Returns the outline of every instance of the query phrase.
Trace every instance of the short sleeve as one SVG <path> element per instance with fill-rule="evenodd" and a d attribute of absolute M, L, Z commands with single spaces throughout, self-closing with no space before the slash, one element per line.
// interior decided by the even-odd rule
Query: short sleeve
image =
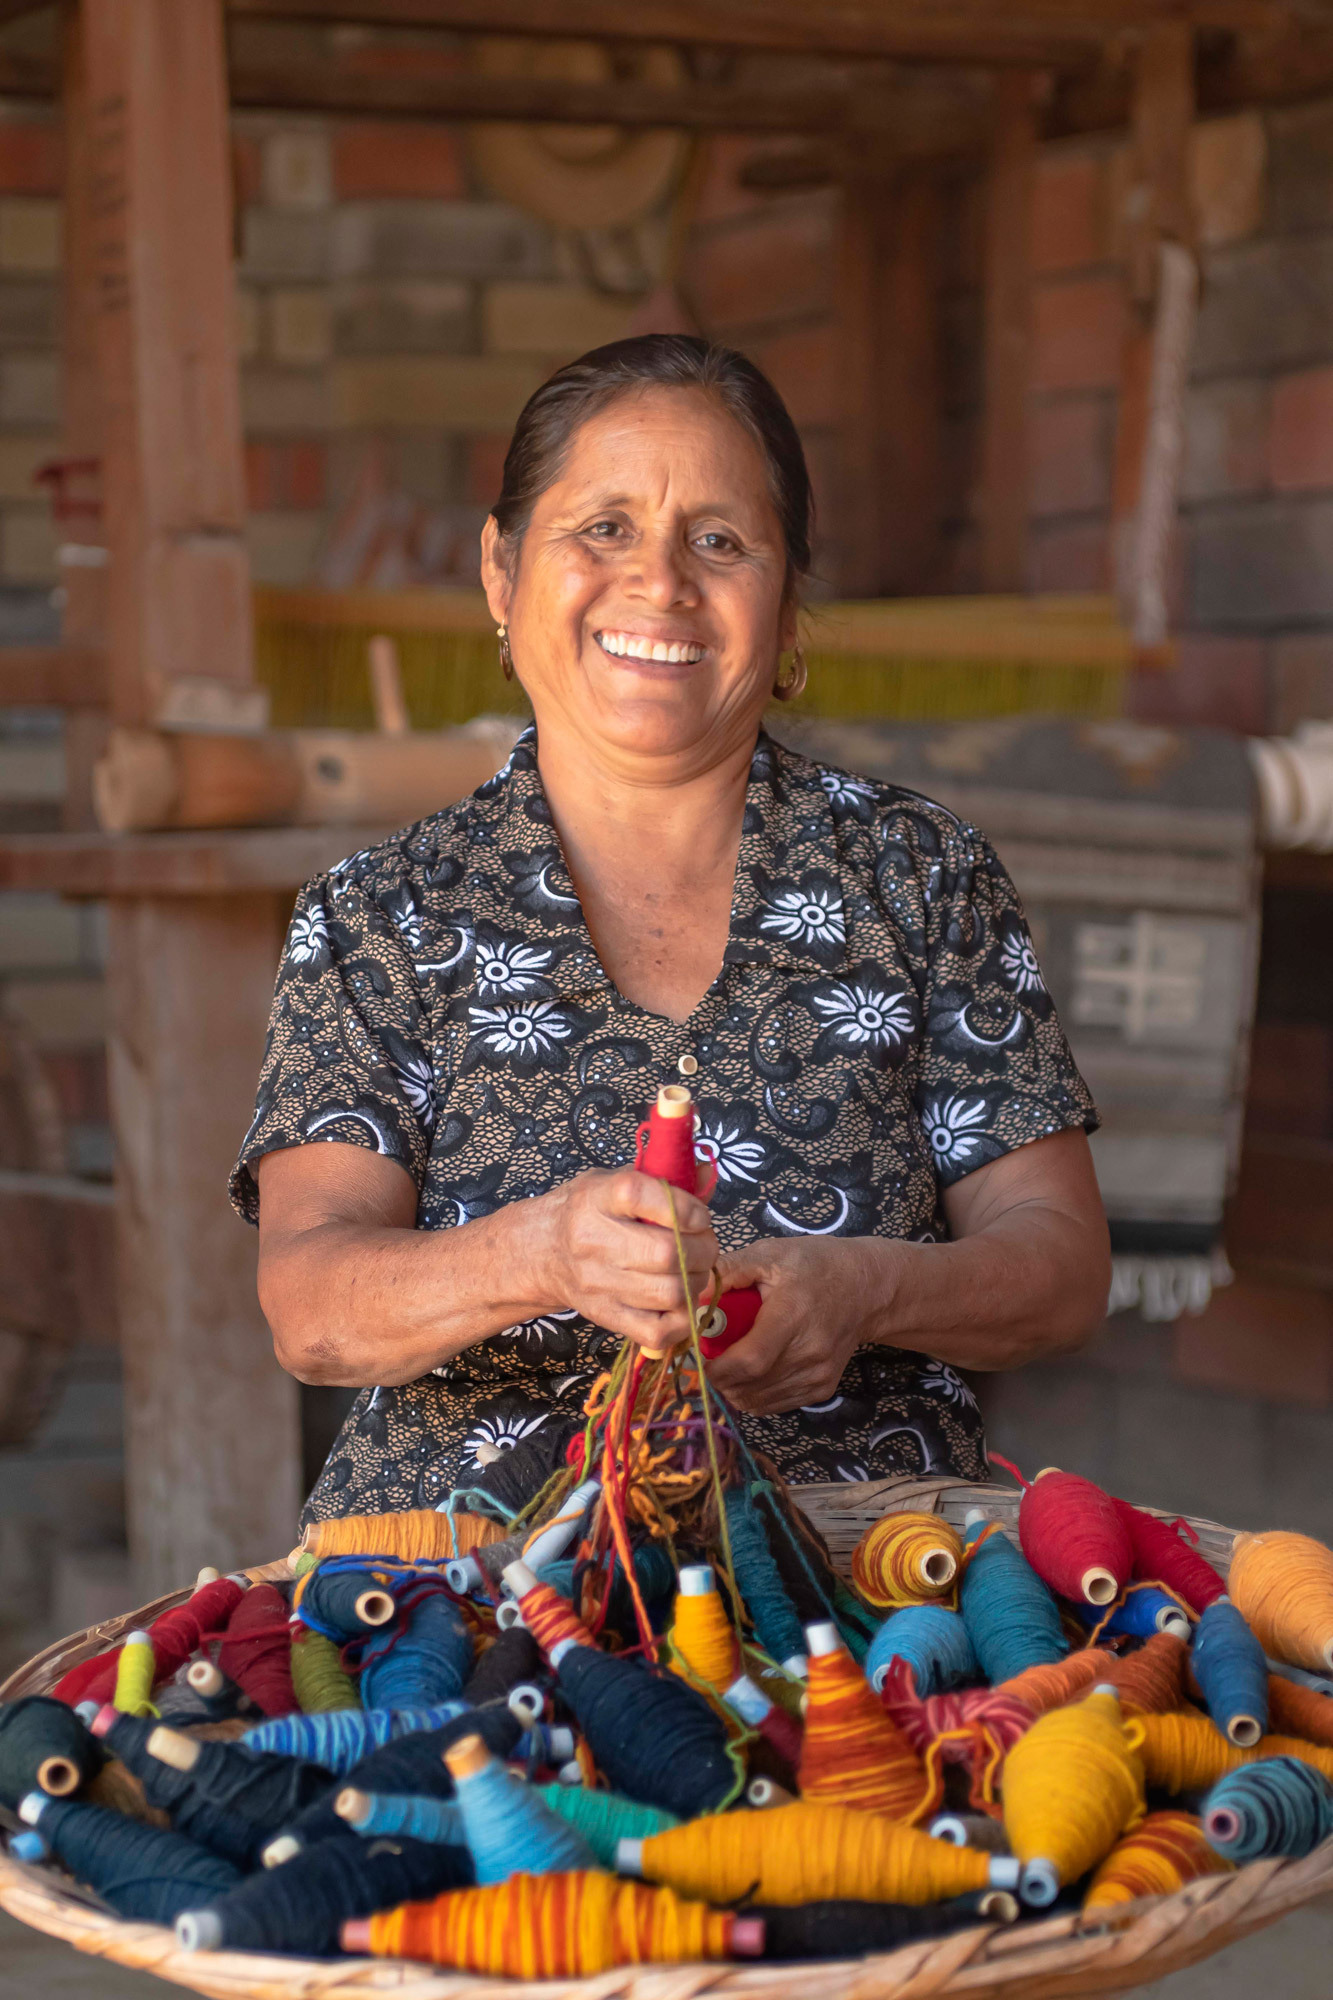
<path fill-rule="evenodd" d="M 940 1184 L 950 1185 L 983 1165 L 1034 1140 L 1071 1128 L 1094 1132 L 1099 1122 L 1093 1100 L 1076 1066 L 1044 980 L 1017 891 L 993 848 L 975 829 L 961 825 L 940 845 L 925 912 L 924 1046 L 914 1103 Z"/>
<path fill-rule="evenodd" d="M 322 1141 L 349 1142 L 401 1163 L 421 1187 L 435 1107 L 434 1075 L 415 966 L 401 925 L 358 885 L 334 877 L 309 883 L 298 898 L 280 962 L 253 1120 L 243 1140 L 228 1188 L 234 1205 L 246 1220 L 258 1220 L 259 1194 L 251 1167 L 266 1152 Z"/>

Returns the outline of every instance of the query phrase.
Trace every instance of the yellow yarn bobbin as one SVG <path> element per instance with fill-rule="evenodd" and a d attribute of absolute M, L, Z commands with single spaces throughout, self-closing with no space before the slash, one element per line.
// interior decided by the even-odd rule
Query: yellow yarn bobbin
<path fill-rule="evenodd" d="M 1094 1876 L 1084 1901 L 1084 1909 L 1108 1907 L 1144 1896 L 1174 1893 L 1189 1882 L 1211 1873 L 1232 1872 L 1234 1865 L 1213 1850 L 1196 1815 L 1162 1810 L 1149 1815 L 1112 1850 Z"/>
<path fill-rule="evenodd" d="M 1099 1686 L 1081 1702 L 1038 1718 L 1008 1752 L 1002 1777 L 1004 1826 L 1013 1852 L 1024 1864 L 1022 1883 L 1024 1900 L 1041 1906 L 1053 1901 L 1061 1885 L 1075 1880 L 1107 1855 L 1123 1832 L 1142 1817 L 1144 1810 L 1144 1770 L 1129 1743 L 1115 1690 Z"/>
<path fill-rule="evenodd" d="M 158 1711 L 151 1699 L 156 1671 L 155 1657 L 150 1636 L 145 1631 L 136 1631 L 127 1635 L 118 1659 L 113 1704 L 118 1711 L 133 1716 L 157 1715 Z"/>
<path fill-rule="evenodd" d="M 1239 1533 L 1235 1540 L 1228 1579 L 1229 1596 L 1269 1655 L 1318 1673 L 1333 1671 L 1333 1550 L 1309 1536 L 1291 1532 L 1269 1532 L 1260 1534 Z"/>
<path fill-rule="evenodd" d="M 704 1565 L 682 1567 L 679 1577 L 680 1588 L 675 1601 L 671 1639 L 678 1653 L 693 1676 L 719 1692 L 732 1684 L 740 1670 L 736 1635 L 728 1619 L 711 1567 Z"/>
<path fill-rule="evenodd" d="M 1205 1790 L 1226 1773 L 1263 1758 L 1291 1756 L 1319 1770 L 1333 1783 L 1333 1749 L 1279 1733 L 1262 1736 L 1251 1748 L 1234 1746 L 1207 1717 L 1193 1710 L 1160 1714 L 1136 1714 L 1126 1724 L 1127 1737 L 1141 1758 L 1148 1786 L 1174 1795 Z"/>
<path fill-rule="evenodd" d="M 863 1535 L 852 1556 L 852 1580 L 860 1596 L 874 1608 L 887 1609 L 923 1602 L 956 1602 L 956 1580 L 965 1555 L 961 1539 L 950 1523 L 934 1515 L 904 1512 L 886 1515 Z"/>

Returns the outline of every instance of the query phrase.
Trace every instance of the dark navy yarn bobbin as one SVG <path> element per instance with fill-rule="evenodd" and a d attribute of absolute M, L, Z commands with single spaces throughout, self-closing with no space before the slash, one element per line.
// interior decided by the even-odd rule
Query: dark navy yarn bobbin
<path fill-rule="evenodd" d="M 506 1760 L 518 1746 L 523 1727 L 503 1701 L 479 1708 L 438 1730 L 402 1737 L 376 1750 L 338 1779 L 326 1796 L 298 1814 L 280 1830 L 303 1846 L 346 1834 L 346 1824 L 333 1811 L 333 1800 L 345 1786 L 371 1794 L 411 1795 L 447 1799 L 454 1797 L 454 1781 L 443 1760 L 444 1750 L 459 1737 L 477 1732 L 494 1755 Z"/>
<path fill-rule="evenodd" d="M 394 1595 L 370 1567 L 336 1566 L 318 1568 L 309 1574 L 296 1614 L 314 1629 L 343 1642 L 386 1631 L 386 1626 L 368 1624 L 356 1609 L 358 1600 L 369 1592 Z"/>
<path fill-rule="evenodd" d="M 1268 1667 L 1263 1648 L 1234 1604 L 1226 1597 L 1219 1597 L 1205 1608 L 1194 1631 L 1189 1660 L 1213 1722 L 1226 1735 L 1237 1725 L 1234 1739 L 1249 1747 L 1268 1728 Z M 1257 1724 L 1257 1728 L 1240 1729 L 1240 1719 Z"/>
<path fill-rule="evenodd" d="M 190 1772 L 181 1772 L 151 1754 L 146 1745 L 157 1724 L 149 1718 L 119 1717 L 103 1739 L 141 1782 L 148 1801 L 168 1813 L 176 1830 L 245 1869 L 257 1865 L 260 1852 L 272 1834 L 335 1787 L 338 1781 L 321 1767 L 294 1759 L 250 1752 L 238 1745 L 216 1742 L 198 1743 L 199 1757 Z"/>
<path fill-rule="evenodd" d="M 431 1707 L 460 1696 L 474 1662 L 472 1635 L 456 1605 L 441 1591 L 434 1591 L 401 1612 L 387 1639 L 376 1635 L 366 1642 L 361 1654 L 360 1698 L 365 1709 L 407 1709 Z"/>
<path fill-rule="evenodd" d="M 687 1819 L 718 1808 L 737 1786 L 737 1774 L 729 1756 L 726 1729 L 707 1701 L 680 1678 L 576 1644 L 561 1657 L 557 1670 L 558 1685 L 578 1720 L 597 1765 L 614 1790 Z"/>
<path fill-rule="evenodd" d="M 804 1629 L 798 1612 L 789 1595 L 771 1551 L 763 1524 L 745 1488 L 727 1488 L 723 1497 L 737 1586 L 754 1623 L 758 1641 L 770 1658 L 780 1663 L 805 1654 Z"/>
<path fill-rule="evenodd" d="M 369 1915 L 403 1902 L 428 1899 L 448 1889 L 471 1885 L 475 1876 L 466 1848 L 442 1846 L 405 1838 L 364 1840 L 343 1826 L 340 1834 L 304 1849 L 283 1866 L 256 1875 L 207 1905 L 220 1921 L 219 1948 L 261 1951 L 282 1951 L 323 1956 L 339 1952 L 339 1927 L 346 1918 Z"/>
<path fill-rule="evenodd" d="M 1239 1865 L 1263 1858 L 1300 1858 L 1309 1853 L 1333 1832 L 1333 1788 L 1322 1772 L 1293 1757 L 1281 1756 L 1257 1761 L 1225 1775 L 1208 1793 L 1200 1811 L 1207 1837 L 1218 1853 Z"/>
<path fill-rule="evenodd" d="M 993 1686 L 1015 1676 L 1034 1664 L 1055 1664 L 1070 1651 L 1055 1598 L 1018 1549 L 1001 1531 L 990 1535 L 969 1558 L 960 1583 L 959 1608 L 984 1678 Z M 979 1538 L 980 1529 L 967 1535 L 969 1547 Z"/>
<path fill-rule="evenodd" d="M 767 1960 L 835 1958 L 888 1950 L 917 1939 L 941 1935 L 987 1920 L 982 1908 L 990 1892 L 979 1892 L 920 1907 L 844 1900 L 833 1900 L 795 1906 L 746 1905 L 738 1915 L 763 1918 L 765 1929 L 762 1957 Z"/>
<path fill-rule="evenodd" d="M 67 1758 L 78 1772 L 80 1788 L 91 1780 L 106 1762 L 106 1753 L 80 1717 L 64 1702 L 44 1696 L 29 1696 L 0 1706 L 0 1802 L 12 1810 L 26 1793 L 39 1788 L 38 1771 L 48 1757 Z"/>
<path fill-rule="evenodd" d="M 53 1854 L 76 1879 L 92 1889 L 123 1919 L 159 1924 L 171 1924 L 180 1913 L 228 1892 L 243 1879 L 238 1870 L 223 1858 L 178 1833 L 152 1827 L 118 1813 L 79 1801 L 51 1800 L 42 1811 L 37 1830 Z"/>
<path fill-rule="evenodd" d="M 513 1688 L 523 1683 L 544 1682 L 549 1676 L 542 1653 L 531 1633 L 525 1626 L 515 1625 L 500 1633 L 478 1660 L 462 1692 L 462 1698 L 477 1707 L 492 1700 L 504 1700 Z"/>
<path fill-rule="evenodd" d="M 583 1426 L 570 1419 L 552 1414 L 531 1436 L 500 1452 L 491 1463 L 472 1472 L 460 1492 L 459 1509 L 489 1515 L 506 1525 L 535 1498 L 556 1471 L 567 1467 L 566 1451 L 570 1440 Z"/>

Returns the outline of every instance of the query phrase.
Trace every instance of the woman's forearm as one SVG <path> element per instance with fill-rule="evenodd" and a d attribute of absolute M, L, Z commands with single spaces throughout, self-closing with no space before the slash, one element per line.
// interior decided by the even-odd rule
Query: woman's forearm
<path fill-rule="evenodd" d="M 474 1344 L 557 1303 L 543 1299 L 534 1241 L 541 1219 L 525 1213 L 539 1203 L 519 1203 L 452 1229 L 430 1231 L 334 1219 L 291 1233 L 266 1246 L 259 1277 L 260 1302 L 272 1330 L 279 1362 L 301 1381 L 341 1386 L 394 1385 L 414 1380 Z"/>
<path fill-rule="evenodd" d="M 1105 1315 L 1109 1281 L 1109 1259 L 1105 1231 L 1060 1211 L 1033 1205 L 1008 1211 L 978 1232 L 949 1243 L 905 1245 L 866 1239 L 875 1304 L 869 1313 L 867 1339 L 926 1354 L 964 1370 L 1003 1370 L 1077 1346 L 1092 1333 Z"/>

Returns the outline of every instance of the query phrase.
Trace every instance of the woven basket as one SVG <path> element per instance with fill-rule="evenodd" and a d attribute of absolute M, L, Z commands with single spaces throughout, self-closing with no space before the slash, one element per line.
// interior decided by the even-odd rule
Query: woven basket
<path fill-rule="evenodd" d="M 186 1954 L 168 1929 L 116 1920 L 84 1893 L 51 1873 L 0 1857 L 0 1905 L 15 1917 L 84 1951 L 224 2000 L 344 2000 L 344 1996 L 400 1994 L 411 2000 L 560 2000 L 695 2000 L 695 1996 L 735 1996 L 737 2000 L 806 2000 L 816 1988 L 822 2000 L 1045 2000 L 1130 1989 L 1198 1961 L 1333 1888 L 1332 1839 L 1302 1861 L 1267 1861 L 1195 1882 L 1180 1892 L 1081 1916 L 1062 1916 L 1009 1929 L 985 1925 L 856 1961 L 786 1966 L 761 1964 L 626 1967 L 592 1979 L 530 1983 L 477 1977 L 386 1959 L 323 1961 L 240 1953 Z M 1014 1490 L 937 1478 L 796 1489 L 801 1505 L 824 1535 L 835 1563 L 844 1570 L 863 1531 L 889 1510 L 937 1511 L 960 1527 L 969 1508 L 980 1505 L 1012 1527 L 1019 1499 Z M 48 1690 L 72 1665 L 103 1650 L 190 1594 L 183 1590 L 48 1648 L 0 1687 L 0 1700 Z M 1225 1572 L 1232 1534 L 1215 1523 L 1195 1520 L 1201 1553 Z M 290 1574 L 285 1561 L 250 1571 L 251 1578 L 283 1580 Z"/>

